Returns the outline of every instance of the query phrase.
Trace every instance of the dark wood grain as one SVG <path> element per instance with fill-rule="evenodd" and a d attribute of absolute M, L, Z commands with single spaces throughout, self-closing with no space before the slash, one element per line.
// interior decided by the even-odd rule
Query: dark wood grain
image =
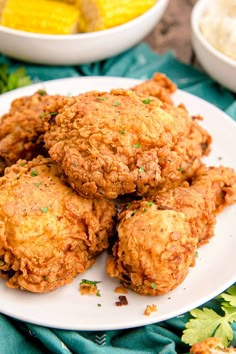
<path fill-rule="evenodd" d="M 195 65 L 193 66 L 198 66 L 192 47 L 191 42 L 191 37 L 190 18 L 193 5 L 195 4 L 197 0 L 169 0 L 169 4 L 163 17 L 156 27 L 145 39 L 145 40 L 156 53 L 162 54 L 168 51 L 172 51 L 178 59 L 185 63 Z"/>

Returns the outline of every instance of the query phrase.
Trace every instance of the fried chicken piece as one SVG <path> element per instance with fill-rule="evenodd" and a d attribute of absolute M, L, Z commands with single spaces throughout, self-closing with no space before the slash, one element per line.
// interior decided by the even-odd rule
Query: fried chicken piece
<path fill-rule="evenodd" d="M 30 160 L 40 154 L 47 155 L 44 146 L 43 133 L 44 135 L 44 128 L 42 118 L 45 106 L 54 100 L 56 96 L 48 96 L 45 91 L 41 90 L 30 96 L 27 96 L 16 99 L 12 102 L 9 112 L 5 114 L 1 117 L 0 130 L 0 175 L 3 174 L 5 167 L 12 165 L 19 159 L 23 159 Z"/>
<path fill-rule="evenodd" d="M 69 186 L 63 182 L 61 169 L 50 158 L 38 157 L 31 161 L 19 160 L 18 163 L 6 169 L 5 176 L 0 179 L 0 276 L 7 279 L 6 285 L 11 288 L 21 288 L 33 292 L 41 293 L 50 291 L 69 283 L 78 275 L 90 267 L 95 261 L 95 256 L 108 247 L 108 238 L 113 232 L 114 223 L 113 219 L 116 213 L 115 207 L 113 203 L 104 199 L 98 200 L 85 199 L 78 196 Z"/>
<path fill-rule="evenodd" d="M 215 354 L 232 353 L 236 353 L 236 348 L 232 348 L 232 347 L 224 349 L 224 346 L 219 338 L 211 337 L 210 337 L 201 342 L 194 344 L 190 349 L 190 354 Z"/>
<path fill-rule="evenodd" d="M 190 187 L 180 187 L 159 194 L 152 201 L 146 200 L 135 201 L 130 205 L 126 205 L 118 216 L 118 240 L 113 247 L 113 258 L 108 259 L 107 272 L 112 277 L 117 277 L 123 285 L 143 295 L 162 295 L 175 288 L 184 280 L 188 273 L 189 267 L 194 265 L 195 259 L 195 251 L 200 244 L 207 242 L 213 234 L 216 215 L 222 208 L 236 201 L 236 175 L 234 171 L 228 168 L 222 167 L 218 168 L 204 168 Z"/>
<path fill-rule="evenodd" d="M 3 175 L 5 167 L 9 166 L 17 162 L 18 159 L 23 159 L 30 160 L 40 154 L 47 156 L 47 152 L 44 146 L 43 133 L 44 135 L 44 127 L 42 123 L 42 115 L 46 106 L 59 96 L 49 96 L 44 90 L 40 90 L 32 95 L 15 99 L 12 103 L 9 112 L 5 114 L 1 117 L 0 130 L 0 175 Z M 171 102 L 170 94 L 175 91 L 175 86 L 164 74 L 156 73 L 152 79 L 145 81 L 139 85 L 135 86 L 132 90 L 148 95 L 152 95 L 166 102 Z"/>
<path fill-rule="evenodd" d="M 141 94 L 147 96 L 153 96 L 169 104 L 173 104 L 173 101 L 171 97 L 171 94 L 175 92 L 177 88 L 175 84 L 168 78 L 164 75 L 164 74 L 156 72 L 150 80 L 147 80 L 133 87 L 132 86 L 132 90 L 136 92 L 137 94 Z"/>
<path fill-rule="evenodd" d="M 58 99 L 48 109 L 48 113 L 45 117 L 45 143 L 51 157 L 60 164 L 72 187 L 83 197 L 100 197 L 115 198 L 119 195 L 134 193 L 141 196 L 160 188 L 181 184 L 188 177 L 193 175 L 201 164 L 201 159 L 204 154 L 208 154 L 211 140 L 209 135 L 187 112 L 183 107 L 175 107 L 162 102 L 154 97 L 140 96 L 129 90 L 113 90 L 109 93 L 93 91 L 73 97 Z M 59 115 L 53 116 L 49 113 L 57 111 Z"/>

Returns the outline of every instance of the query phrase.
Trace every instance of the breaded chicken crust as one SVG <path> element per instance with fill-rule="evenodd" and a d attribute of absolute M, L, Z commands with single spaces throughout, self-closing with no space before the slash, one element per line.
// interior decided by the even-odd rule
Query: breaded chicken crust
<path fill-rule="evenodd" d="M 211 337 L 208 338 L 200 342 L 193 345 L 190 349 L 190 354 L 217 354 L 232 353 L 236 353 L 236 348 L 231 348 L 233 347 L 228 348 L 224 348 L 224 346 L 219 338 Z"/>
<path fill-rule="evenodd" d="M 5 167 L 10 166 L 18 161 L 16 160 L 21 159 L 31 160 L 39 154 L 47 156 L 43 138 L 44 131 L 44 127 L 42 123 L 42 117 L 45 107 L 46 106 L 55 99 L 57 99 L 58 95 L 48 95 L 45 90 L 40 90 L 31 95 L 15 99 L 12 103 L 9 112 L 4 114 L 1 118 L 0 127 L 0 175 L 3 174 Z M 143 82 L 133 88 L 134 91 L 159 98 L 165 102 L 172 103 L 171 95 L 177 87 L 164 75 L 160 73 L 155 73 L 152 79 Z"/>
<path fill-rule="evenodd" d="M 163 74 L 158 72 L 154 74 L 152 78 L 141 83 L 131 88 L 138 94 L 149 96 L 152 96 L 157 98 L 164 102 L 168 103 L 169 104 L 173 104 L 173 101 L 171 95 L 175 92 L 177 88 L 175 84 L 168 78 Z"/>
<path fill-rule="evenodd" d="M 6 169 L 5 176 L 0 179 L 0 276 L 6 279 L 7 286 L 13 288 L 21 288 L 33 292 L 41 293 L 51 291 L 72 281 L 78 274 L 82 273 L 94 263 L 96 255 L 108 247 L 108 239 L 113 233 L 114 225 L 115 207 L 113 203 L 104 199 L 98 200 L 85 199 L 80 197 L 67 185 L 63 182 L 61 168 L 49 158 L 38 157 L 31 161 L 19 160 L 18 163 Z"/>
<path fill-rule="evenodd" d="M 41 90 L 30 96 L 21 97 L 14 100 L 11 105 L 9 112 L 5 114 L 1 117 L 0 128 L 0 175 L 3 174 L 5 167 L 9 166 L 17 162 L 18 159 L 23 159 L 30 160 L 39 154 L 43 154 L 47 155 L 44 146 L 43 133 L 44 135 L 44 128 L 42 118 L 46 105 L 53 101 L 55 96 L 48 96 L 45 91 Z"/>
<path fill-rule="evenodd" d="M 135 201 L 125 206 L 118 217 L 118 239 L 113 248 L 113 257 L 107 261 L 107 272 L 112 277 L 117 277 L 123 285 L 143 295 L 162 295 L 177 287 L 185 278 L 188 273 L 190 266 L 194 265 L 196 248 L 207 241 L 213 236 L 216 214 L 228 205 L 236 202 L 236 174 L 232 169 L 224 167 L 213 168 L 202 168 L 198 176 L 191 186 L 180 187 L 158 194 L 152 201 L 148 200 Z"/>
<path fill-rule="evenodd" d="M 180 184 L 188 177 L 193 175 L 201 164 L 201 159 L 204 154 L 208 154 L 211 137 L 187 112 L 183 106 L 175 107 L 162 102 L 154 97 L 138 95 L 129 90 L 117 89 L 109 93 L 92 91 L 76 97 L 60 98 L 47 108 L 45 118 L 45 143 L 51 157 L 60 164 L 72 187 L 83 197 L 105 197 L 113 199 L 120 195 L 134 193 L 141 196 L 146 195 L 156 189 Z M 58 115 L 50 115 L 51 112 L 58 112 Z"/>

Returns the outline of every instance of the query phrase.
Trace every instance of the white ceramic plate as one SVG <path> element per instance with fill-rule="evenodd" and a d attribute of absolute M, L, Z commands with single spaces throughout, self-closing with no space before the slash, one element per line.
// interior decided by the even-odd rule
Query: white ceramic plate
<path fill-rule="evenodd" d="M 161 19 L 168 4 L 169 0 L 158 0 L 148 11 L 134 19 L 124 24 L 105 30 L 95 32 L 66 35 L 49 35 L 20 31 L 5 27 L 0 25 L 0 46 L 1 52 L 11 57 L 33 63 L 61 65 L 75 65 L 83 63 L 93 62 L 107 58 L 118 54 L 137 44 L 150 32 Z"/>
<path fill-rule="evenodd" d="M 118 295 L 114 291 L 119 282 L 108 277 L 105 270 L 106 253 L 102 254 L 92 268 L 85 273 L 75 279 L 73 283 L 47 294 L 36 294 L 6 288 L 4 280 L 0 280 L 0 312 L 18 319 L 45 326 L 65 329 L 82 330 L 106 330 L 136 327 L 165 320 L 183 313 L 213 298 L 236 281 L 236 259 L 235 255 L 236 243 L 236 230 L 235 226 L 236 206 L 230 206 L 218 216 L 215 231 L 215 235 L 208 244 L 200 248 L 195 267 L 191 269 L 186 279 L 178 288 L 164 296 L 156 297 L 141 296 L 130 291 L 127 295 L 128 306 L 116 307 L 115 303 L 118 299 Z M 236 149 L 236 125 L 231 118 L 218 109 L 203 100 L 179 90 L 174 96 L 175 102 L 184 102 L 192 114 L 202 114 L 205 118 L 203 125 L 212 135 L 213 139 L 212 151 L 206 162 L 212 165 L 223 165 L 232 167 L 236 169 L 235 153 Z M 0 114 L 7 111 L 11 101 L 17 97 L 34 93 L 37 89 L 46 89 L 49 93 L 74 94 L 95 89 L 102 90 L 121 87 L 126 88 L 130 87 L 140 81 L 130 79 L 105 77 L 90 77 L 56 80 L 38 84 L 16 90 L 0 96 Z M 100 281 L 99 287 L 102 297 L 90 296 L 81 296 L 79 290 L 79 284 L 82 278 Z M 157 304 L 158 311 L 148 316 L 143 315 L 147 304 Z"/>

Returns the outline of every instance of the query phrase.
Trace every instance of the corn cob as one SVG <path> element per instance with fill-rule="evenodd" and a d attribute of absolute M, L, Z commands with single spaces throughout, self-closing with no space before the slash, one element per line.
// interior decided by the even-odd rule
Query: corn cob
<path fill-rule="evenodd" d="M 154 5 L 154 4 L 158 0 L 94 0 L 77 0 L 78 7 L 80 8 L 81 13 L 80 26 L 79 28 L 81 32 L 91 32 L 105 29 L 113 27 L 127 22 L 142 14 Z"/>
<path fill-rule="evenodd" d="M 7 0 L 2 12 L 1 25 L 15 29 L 30 32 L 46 34 L 68 34 L 77 32 L 79 13 L 78 7 L 60 1 L 48 0 L 32 0 L 28 1 L 16 0 Z"/>

